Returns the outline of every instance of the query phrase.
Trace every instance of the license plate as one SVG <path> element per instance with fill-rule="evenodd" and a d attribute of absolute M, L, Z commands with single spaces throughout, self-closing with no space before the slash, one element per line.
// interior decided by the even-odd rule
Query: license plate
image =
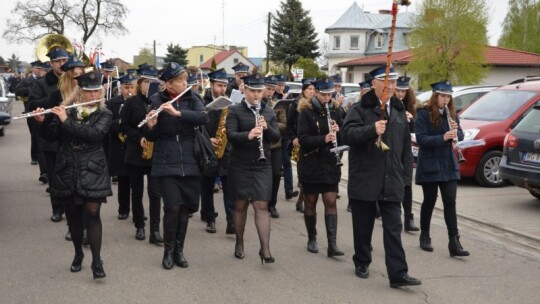
<path fill-rule="evenodd" d="M 531 153 L 529 152 L 524 154 L 523 161 L 529 162 L 540 163 L 540 153 Z"/>

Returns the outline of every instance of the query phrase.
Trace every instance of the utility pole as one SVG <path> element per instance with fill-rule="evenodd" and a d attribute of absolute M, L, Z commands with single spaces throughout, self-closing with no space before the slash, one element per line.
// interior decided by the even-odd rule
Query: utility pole
<path fill-rule="evenodd" d="M 267 34 L 266 53 L 266 73 L 270 72 L 269 71 L 269 64 L 270 60 L 269 56 L 270 40 L 271 22 L 271 12 L 269 12 L 268 15 Z"/>
<path fill-rule="evenodd" d="M 157 67 L 156 51 L 156 40 L 153 40 L 153 58 L 154 66 Z"/>

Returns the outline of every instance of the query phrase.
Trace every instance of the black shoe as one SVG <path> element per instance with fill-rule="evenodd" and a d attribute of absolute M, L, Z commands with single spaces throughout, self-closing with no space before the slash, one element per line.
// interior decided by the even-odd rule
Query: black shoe
<path fill-rule="evenodd" d="M 129 216 L 129 214 L 120 213 L 119 215 L 118 213 L 118 219 L 120 220 L 124 220 L 128 218 Z"/>
<path fill-rule="evenodd" d="M 407 274 L 405 274 L 405 275 L 398 279 L 390 280 L 390 287 L 394 288 L 408 286 L 414 286 L 421 285 L 422 283 L 419 279 L 412 277 Z"/>
<path fill-rule="evenodd" d="M 215 222 L 209 221 L 207 223 L 206 232 L 211 233 L 216 233 L 217 231 L 215 224 Z"/>
<path fill-rule="evenodd" d="M 352 212 L 352 209 L 350 203 L 346 206 L 348 207 L 345 209 L 349 212 Z"/>
<path fill-rule="evenodd" d="M 234 254 L 235 258 L 240 259 L 244 259 L 245 256 L 243 246 L 236 244 L 235 246 L 235 250 Z M 241 251 L 240 249 L 241 247 Z"/>
<path fill-rule="evenodd" d="M 68 230 L 65 236 L 65 240 L 68 241 L 72 241 L 72 239 L 70 231 Z"/>
<path fill-rule="evenodd" d="M 459 239 L 459 235 L 454 235 L 449 237 L 449 244 L 448 246 L 450 254 L 451 257 L 458 256 L 469 256 L 470 254 L 468 251 L 464 250 L 461 244 Z"/>
<path fill-rule="evenodd" d="M 419 238 L 420 244 L 421 249 L 428 252 L 433 252 L 433 248 L 431 242 L 431 240 L 429 232 L 423 231 L 422 231 Z"/>
<path fill-rule="evenodd" d="M 261 264 L 264 265 L 264 263 L 274 263 L 275 261 L 275 260 L 272 256 L 266 257 L 264 255 L 261 249 L 259 252 L 259 255 L 261 260 Z"/>
<path fill-rule="evenodd" d="M 404 226 L 404 230 L 407 232 L 419 231 L 420 230 L 414 223 L 414 216 L 411 212 L 410 214 L 405 214 Z"/>
<path fill-rule="evenodd" d="M 37 179 L 44 184 L 48 183 L 48 179 L 46 174 L 45 173 L 41 174 L 40 174 L 39 178 Z"/>
<path fill-rule="evenodd" d="M 279 218 L 280 215 L 276 208 L 277 207 L 271 206 L 270 205 L 269 210 L 270 216 L 273 218 Z"/>
<path fill-rule="evenodd" d="M 32 160 L 31 163 L 31 165 L 38 165 L 38 161 L 36 160 Z"/>
<path fill-rule="evenodd" d="M 286 193 L 286 195 L 285 195 L 287 200 L 291 199 L 298 196 L 299 194 L 299 192 L 298 191 L 294 191 L 290 193 Z"/>
<path fill-rule="evenodd" d="M 93 263 L 91 267 L 92 268 L 93 276 L 94 279 L 98 279 L 105 278 L 106 276 L 106 275 L 103 268 L 103 261 L 100 261 L 96 264 Z"/>
<path fill-rule="evenodd" d="M 357 266 L 355 270 L 355 274 L 357 277 L 365 279 L 369 277 L 369 266 Z"/>
<path fill-rule="evenodd" d="M 46 193 L 50 193 L 50 187 L 48 187 L 45 189 Z"/>
<path fill-rule="evenodd" d="M 137 228 L 136 231 L 135 238 L 138 240 L 145 240 L 145 232 L 144 228 Z"/>
<path fill-rule="evenodd" d="M 304 207 L 302 202 L 297 202 L 296 205 L 296 211 L 302 213 L 304 213 Z"/>
<path fill-rule="evenodd" d="M 54 212 L 51 217 L 50 219 L 54 222 L 58 222 L 62 221 L 62 214 L 57 212 Z"/>
<path fill-rule="evenodd" d="M 111 183 L 112 183 L 116 184 L 118 181 L 118 177 L 116 176 L 112 176 L 111 179 Z"/>
<path fill-rule="evenodd" d="M 82 267 L 82 262 L 84 258 L 84 254 L 80 255 L 75 255 L 74 259 L 71 265 L 70 270 L 72 272 L 77 272 L 81 271 Z"/>
<path fill-rule="evenodd" d="M 234 224 L 227 224 L 226 231 L 226 233 L 227 235 L 231 235 L 235 234 L 235 228 Z"/>
<path fill-rule="evenodd" d="M 149 243 L 157 245 L 163 244 L 164 242 L 163 238 L 162 237 L 159 232 L 160 231 L 153 231 L 155 232 L 151 232 L 149 239 Z"/>

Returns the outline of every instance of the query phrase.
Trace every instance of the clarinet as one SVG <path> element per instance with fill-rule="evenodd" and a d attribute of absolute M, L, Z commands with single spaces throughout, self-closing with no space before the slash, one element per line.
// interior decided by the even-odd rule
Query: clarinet
<path fill-rule="evenodd" d="M 339 153 L 337 147 L 338 147 L 336 138 L 333 139 L 332 143 L 334 151 L 334 154 L 336 158 L 336 167 L 339 167 L 343 165 L 343 164 L 341 161 Z M 333 120 L 331 118 L 329 107 L 327 102 L 325 105 L 326 115 L 327 113 L 327 119 L 328 123 L 329 133 L 332 132 L 332 124 Z"/>
<path fill-rule="evenodd" d="M 449 109 L 447 105 L 445 105 L 445 110 L 447 115 L 447 119 L 450 131 L 453 130 L 452 124 L 454 121 L 451 116 L 450 110 Z M 463 155 L 460 147 L 457 148 L 458 156 L 458 162 L 465 162 L 466 160 Z M 453 138 L 453 145 L 455 146 L 458 142 L 458 138 L 456 137 L 457 138 Z"/>
<path fill-rule="evenodd" d="M 260 155 L 258 159 L 258 162 L 266 162 L 267 159 L 266 158 L 264 154 L 263 138 L 263 134 L 260 134 L 262 135 L 258 137 L 259 147 L 259 149 Z M 257 110 L 255 112 L 255 123 L 256 127 L 262 128 L 260 125 L 259 121 L 261 116 L 260 115 L 260 101 L 256 101 L 256 106 Z"/>

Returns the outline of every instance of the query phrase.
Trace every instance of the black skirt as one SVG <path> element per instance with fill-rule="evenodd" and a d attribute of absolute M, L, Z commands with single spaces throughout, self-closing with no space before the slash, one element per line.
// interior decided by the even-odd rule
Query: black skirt
<path fill-rule="evenodd" d="M 81 206 L 88 202 L 95 203 L 106 203 L 107 201 L 105 197 L 101 198 L 89 198 L 81 196 L 77 194 L 64 198 L 59 198 L 63 205 L 69 204 L 73 204 L 79 206 Z"/>
<path fill-rule="evenodd" d="M 270 160 L 265 161 L 267 162 L 250 162 L 250 163 L 235 161 L 230 161 L 228 171 L 228 185 L 231 199 L 236 200 L 265 201 L 270 201 L 272 194 L 272 168 Z"/>
<path fill-rule="evenodd" d="M 320 194 L 330 192 L 338 192 L 338 183 L 333 184 L 321 183 L 311 183 L 303 182 L 302 185 L 303 193 L 306 194 Z"/>
<path fill-rule="evenodd" d="M 185 206 L 189 209 L 191 213 L 198 211 L 199 207 L 200 185 L 200 177 L 190 176 L 191 177 L 169 176 L 161 176 L 158 177 L 160 189 L 165 209 L 166 211 L 168 206 L 174 205 L 181 206 Z"/>

